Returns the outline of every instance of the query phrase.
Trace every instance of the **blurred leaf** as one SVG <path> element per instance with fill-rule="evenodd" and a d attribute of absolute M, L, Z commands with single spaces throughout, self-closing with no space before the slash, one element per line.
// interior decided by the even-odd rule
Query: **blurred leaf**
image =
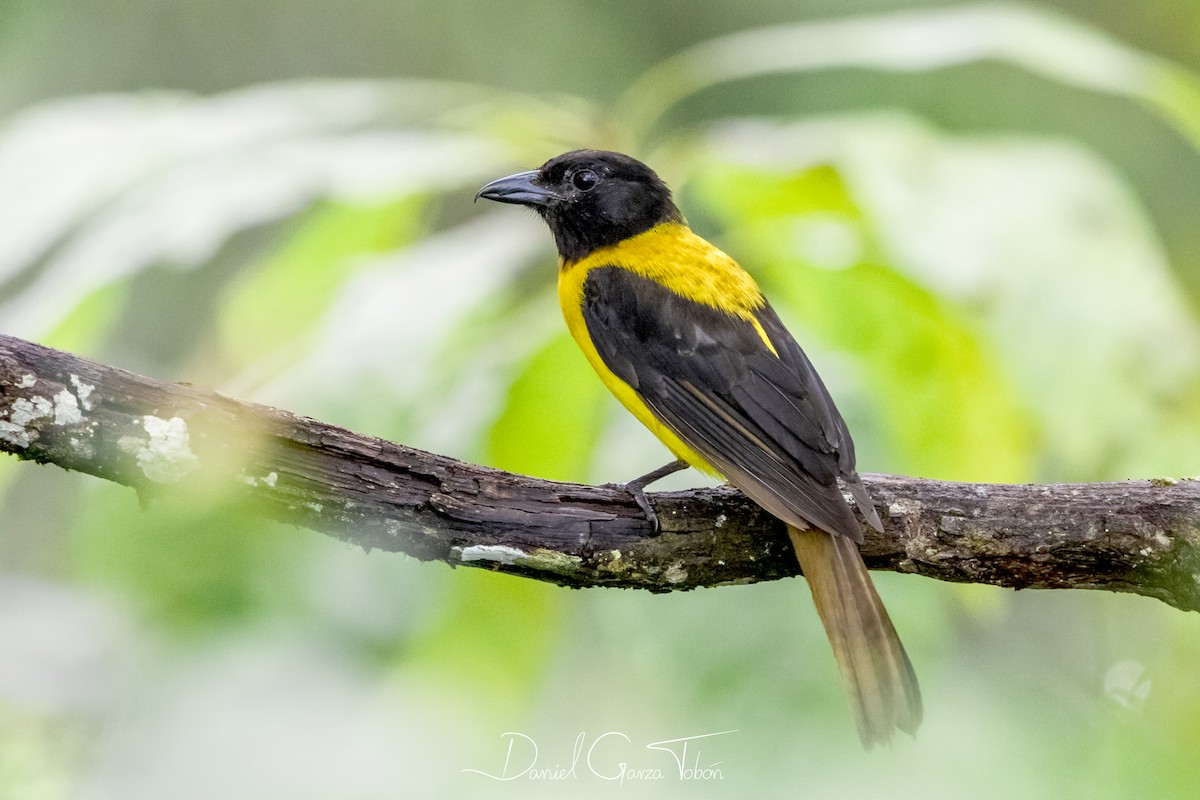
<path fill-rule="evenodd" d="M 552 339 L 530 359 L 513 381 L 504 407 L 491 428 L 488 447 L 489 463 L 501 469 L 558 480 L 583 480 L 602 428 L 603 415 L 610 403 L 607 391 L 586 362 L 569 334 L 564 332 Z"/>
<path fill-rule="evenodd" d="M 36 339 L 54 326 L 91 292 L 154 265 L 193 270 L 207 264 L 236 233 L 281 220 L 321 198 L 371 204 L 428 190 L 449 191 L 491 172 L 507 149 L 501 142 L 472 133 L 416 127 L 399 131 L 382 125 L 398 107 L 411 111 L 432 101 L 445 107 L 454 95 L 447 89 L 439 98 L 428 83 L 345 82 L 252 87 L 203 99 L 179 95 L 118 95 L 62 101 L 20 115 L 0 136 L 0 209 L 7 209 L 17 238 L 10 253 L 0 254 L 0 285 L 18 286 L 0 304 L 0 322 L 8 331 Z"/>
<path fill-rule="evenodd" d="M 526 716 L 559 648 L 559 638 L 574 596 L 567 590 L 539 582 L 490 573 L 483 570 L 459 568 L 435 620 L 427 630 L 414 636 L 402 666 L 405 676 L 440 687 L 454 687 L 453 707 L 471 707 L 483 718 L 491 718 L 493 724 L 508 725 Z"/>
<path fill-rule="evenodd" d="M 77 353 L 85 354 L 103 338 L 122 308 L 127 295 L 127 284 L 115 283 L 96 290 L 82 299 L 72 312 L 61 321 L 41 342 L 47 346 Z"/>
<path fill-rule="evenodd" d="M 715 196 L 717 206 L 772 205 L 771 174 L 833 164 L 861 210 L 857 224 L 839 224 L 836 218 L 801 221 L 794 228 L 747 237 L 747 248 L 773 241 L 802 259 L 834 268 L 856 254 L 891 268 L 966 321 L 1013 391 L 1034 414 L 1043 440 L 1037 471 L 1024 477 L 1048 480 L 1102 480 L 1145 474 L 1146 464 L 1187 472 L 1194 432 L 1181 429 L 1170 409 L 1191 406 L 1186 389 L 1200 373 L 1200 329 L 1131 190 L 1093 156 L 1075 145 L 1006 138 L 945 136 L 898 115 L 865 115 L 792 124 L 745 122 L 727 127 L 712 137 L 713 157 L 752 171 L 763 183 L 747 187 L 736 204 Z"/>
<path fill-rule="evenodd" d="M 439 442 L 438 451 L 494 466 L 489 446 L 490 429 L 510 393 L 512 382 L 538 350 L 563 330 L 556 308 L 553 278 L 556 268 L 548 246 L 544 253 L 508 273 L 508 279 L 488 294 L 475 297 L 475 304 L 447 325 L 447 331 L 437 344 L 427 381 L 427 394 L 437 402 L 418 402 L 409 420 L 409 428 L 424 431 L 429 440 Z M 497 250 L 495 268 L 510 269 L 502 263 L 508 256 Z"/>
<path fill-rule="evenodd" d="M 190 632 L 199 628 L 226 626 L 295 604 L 295 587 L 287 577 L 291 565 L 303 564 L 304 538 L 311 535 L 286 526 L 268 523 L 248 510 L 211 493 L 190 493 L 186 496 L 166 495 L 141 508 L 133 491 L 113 484 L 89 487 L 88 512 L 80 521 L 74 538 L 76 575 L 84 582 L 98 585 L 130 599 L 164 631 Z"/>
<path fill-rule="evenodd" d="M 476 431 L 489 416 L 476 408 L 465 421 L 446 408 L 448 387 L 442 379 L 447 345 L 456 341 L 464 324 L 477 317 L 477 312 L 503 301 L 510 283 L 530 262 L 532 253 L 546 244 L 535 229 L 514 225 L 508 215 L 489 214 L 428 236 L 398 251 L 373 256 L 340 285 L 310 337 L 311 345 L 299 360 L 261 385 L 255 380 L 250 389 L 256 399 L 385 436 L 398 436 L 411 445 L 453 454 L 453 445 L 462 446 L 461 430 Z M 434 431 L 421 423 L 435 418 L 451 423 Z M 241 380 L 253 380 L 258 369 L 250 368 Z M 432 433 L 452 436 L 450 441 Z"/>
<path fill-rule="evenodd" d="M 777 74 L 813 72 L 837 68 L 862 68 L 909 72 L 928 71 L 988 60 L 1007 62 L 1053 81 L 1142 101 L 1176 127 L 1196 149 L 1200 149 L 1200 78 L 1183 67 L 1115 40 L 1099 30 L 1049 10 L 1032 6 L 982 4 L 943 9 L 924 9 L 776 26 L 740 32 L 703 42 L 681 52 L 646 72 L 623 96 L 620 115 L 638 135 L 645 136 L 673 105 L 718 84 Z"/>
<path fill-rule="evenodd" d="M 799 321 L 801 342 L 805 330 L 834 348 L 855 354 L 862 361 L 862 392 L 883 424 L 874 434 L 887 442 L 886 457 L 872 469 L 963 480 L 1017 481 L 1030 476 L 1029 424 L 1013 390 L 967 321 L 936 297 L 877 261 L 874 236 L 836 172 L 826 166 L 791 174 L 726 166 L 704 174 L 698 188 L 710 214 L 720 214 L 730 228 L 725 234 L 730 247 L 756 274 L 784 318 Z M 867 426 L 854 426 L 862 450 Z"/>
<path fill-rule="evenodd" d="M 292 235 L 262 265 L 230 286 L 229 296 L 222 303 L 221 333 L 226 357 L 234 369 L 243 369 L 251 351 L 258 360 L 287 346 L 296 353 L 304 346 L 303 335 L 316 325 L 341 286 L 355 270 L 366 263 L 365 256 L 398 248 L 415 238 L 422 227 L 420 217 L 424 204 L 422 198 L 411 196 L 384 204 L 369 206 L 332 202 L 320 205 L 302 215 L 293 225 Z"/>

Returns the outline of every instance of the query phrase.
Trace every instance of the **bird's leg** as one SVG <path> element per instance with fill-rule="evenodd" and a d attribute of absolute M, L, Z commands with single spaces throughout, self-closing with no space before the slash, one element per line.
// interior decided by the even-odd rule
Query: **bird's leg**
<path fill-rule="evenodd" d="M 667 476 L 687 468 L 691 465 L 682 459 L 678 459 L 623 484 L 617 484 L 631 495 L 652 526 L 655 533 L 659 533 L 660 527 L 657 515 L 646 497 L 645 488 L 651 484 Z"/>

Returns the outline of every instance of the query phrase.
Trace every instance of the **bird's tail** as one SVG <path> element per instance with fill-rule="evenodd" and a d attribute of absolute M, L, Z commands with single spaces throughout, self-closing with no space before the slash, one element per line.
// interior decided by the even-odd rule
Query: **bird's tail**
<path fill-rule="evenodd" d="M 854 542 L 845 536 L 834 536 L 819 530 L 799 530 L 789 526 L 788 531 L 801 567 L 811 589 L 816 607 L 828 635 L 855 717 L 860 737 L 865 747 L 890 741 L 895 728 L 914 735 L 922 716 L 922 705 L 918 683 L 912 666 Z"/>

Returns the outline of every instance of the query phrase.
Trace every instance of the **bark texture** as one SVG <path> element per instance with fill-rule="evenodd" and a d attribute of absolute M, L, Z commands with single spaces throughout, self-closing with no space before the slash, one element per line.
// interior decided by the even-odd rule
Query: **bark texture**
<path fill-rule="evenodd" d="M 354 433 L 332 425 L 181 384 L 165 383 L 12 337 L 0 336 L 0 451 L 132 486 L 145 498 L 164 491 L 221 491 L 254 513 L 300 525 L 370 549 L 403 552 L 420 559 L 487 568 L 573 587 L 616 586 L 659 592 L 769 580 L 798 574 L 784 526 L 732 489 L 703 489 L 650 495 L 663 530 L 656 536 L 629 494 L 617 488 L 558 483 L 494 470 Z M 1076 485 L 1003 485 L 959 483 L 868 473 L 863 476 L 886 528 L 881 535 L 865 527 L 864 557 L 869 567 L 919 574 L 943 580 L 1025 588 L 1083 588 L 1130 592 L 1157 598 L 1182 610 L 1200 610 L 1200 481 L 1164 479 Z"/>

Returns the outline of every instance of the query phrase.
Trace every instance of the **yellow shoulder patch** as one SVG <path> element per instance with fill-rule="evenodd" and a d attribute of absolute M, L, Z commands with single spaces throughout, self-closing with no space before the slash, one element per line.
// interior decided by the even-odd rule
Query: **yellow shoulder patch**
<path fill-rule="evenodd" d="M 764 305 L 763 295 L 752 277 L 724 252 L 693 232 L 684 224 L 664 223 L 612 246 L 598 249 L 578 261 L 561 265 L 562 271 L 570 274 L 581 285 L 589 269 L 602 266 L 616 266 L 651 279 L 684 297 L 722 310 L 734 316 L 753 321 L 752 312 Z"/>

